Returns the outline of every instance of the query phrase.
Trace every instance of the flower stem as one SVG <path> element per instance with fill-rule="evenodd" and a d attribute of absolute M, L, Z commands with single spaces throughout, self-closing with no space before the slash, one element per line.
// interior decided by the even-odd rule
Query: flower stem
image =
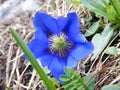
<path fill-rule="evenodd" d="M 34 56 L 33 55 L 30 51 L 29 49 L 22 39 L 19 35 L 14 29 L 10 27 L 9 29 L 12 35 L 16 41 L 17 43 L 21 48 L 26 55 L 31 64 L 37 72 L 41 78 L 44 82 L 48 89 L 49 90 L 56 90 L 56 89 L 53 84 L 45 73 L 41 67 L 38 63 Z"/>

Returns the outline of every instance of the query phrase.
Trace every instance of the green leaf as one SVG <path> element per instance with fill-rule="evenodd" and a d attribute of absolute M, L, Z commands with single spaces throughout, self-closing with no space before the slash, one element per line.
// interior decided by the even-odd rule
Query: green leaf
<path fill-rule="evenodd" d="M 116 85 L 107 85 L 101 88 L 103 89 L 100 90 L 120 90 L 120 87 Z"/>
<path fill-rule="evenodd" d="M 93 60 L 98 56 L 101 54 L 101 53 L 105 48 L 109 42 L 113 35 L 113 30 L 114 32 L 113 28 L 110 27 L 110 24 L 107 24 L 102 33 L 97 34 L 96 33 L 92 39 L 92 44 L 93 42 L 94 48 L 95 48 L 93 52 L 93 57 L 92 55 L 91 60 Z"/>
<path fill-rule="evenodd" d="M 87 17 L 86 18 L 85 16 L 84 21 L 88 22 L 92 20 L 94 18 L 91 16 Z"/>
<path fill-rule="evenodd" d="M 74 70 L 69 70 L 66 66 L 64 69 L 65 73 L 67 76 L 71 76 L 71 72 L 74 72 Z"/>
<path fill-rule="evenodd" d="M 56 89 L 52 83 L 43 70 L 33 55 L 30 51 L 26 44 L 24 42 L 16 31 L 11 27 L 9 29 L 12 35 L 16 41 L 17 43 L 21 48 L 28 58 L 28 60 L 29 60 L 31 64 L 37 72 L 38 74 L 44 82 L 46 85 L 48 89 L 49 90 L 56 90 Z"/>
<path fill-rule="evenodd" d="M 71 80 L 70 79 L 68 76 L 64 75 L 63 75 L 59 78 L 64 82 Z"/>
<path fill-rule="evenodd" d="M 114 9 L 118 15 L 119 18 L 120 16 L 120 5 L 118 1 L 119 0 L 110 0 L 111 3 L 114 8 Z"/>
<path fill-rule="evenodd" d="M 80 5 L 80 0 L 65 0 L 66 2 L 71 3 L 76 5 Z"/>
<path fill-rule="evenodd" d="M 112 22 L 114 22 L 115 17 L 116 17 L 113 9 L 110 4 L 105 1 L 104 0 L 104 4 L 106 8 L 108 16 L 107 18 Z"/>
<path fill-rule="evenodd" d="M 107 54 L 114 55 L 118 55 L 119 53 L 118 48 L 113 46 L 108 48 L 107 49 L 105 53 Z"/>
<path fill-rule="evenodd" d="M 95 13 L 96 13 L 96 16 L 102 16 L 106 18 L 112 23 L 114 24 L 115 23 L 120 24 L 120 0 L 81 0 L 81 1 L 84 5 L 84 6 Z"/>
<path fill-rule="evenodd" d="M 84 82 L 89 88 L 89 90 L 94 90 L 95 86 L 95 77 L 94 79 L 92 74 L 90 74 L 88 75 L 84 77 L 83 76 Z"/>
<path fill-rule="evenodd" d="M 99 27 L 99 22 L 96 22 L 92 24 L 88 29 L 85 34 L 86 37 L 93 35 L 97 30 Z"/>
<path fill-rule="evenodd" d="M 80 0 L 84 5 L 84 6 L 88 8 L 89 10 L 94 11 L 98 14 L 102 16 L 107 17 L 107 13 L 105 12 L 107 12 L 104 6 L 103 6 L 97 2 L 93 0 Z"/>
<path fill-rule="evenodd" d="M 84 79 L 79 76 L 81 75 L 76 74 L 76 72 L 75 71 L 71 69 L 65 68 L 64 71 L 65 71 L 65 75 L 62 75 L 60 79 L 63 81 L 62 86 L 63 86 L 65 90 L 79 90 L 86 89 L 84 90 L 89 90 L 85 83 L 84 84 Z M 80 89 L 78 89 L 78 88 L 79 88 Z M 81 89 L 81 88 L 82 88 L 82 89 Z"/>
<path fill-rule="evenodd" d="M 111 2 L 108 0 L 96 0 L 96 2 L 103 6 L 104 6 L 104 1 L 107 3 Z"/>
<path fill-rule="evenodd" d="M 73 84 L 72 82 L 67 83 L 69 84 L 64 85 L 65 90 L 75 90 L 76 88 Z"/>
<path fill-rule="evenodd" d="M 73 80 L 69 80 L 69 81 L 64 82 L 62 85 L 65 90 L 75 90 L 76 88 L 76 84 L 71 81 Z"/>
<path fill-rule="evenodd" d="M 12 88 L 6 86 L 6 85 L 2 85 L 7 89 L 5 90 L 12 90 Z"/>
<path fill-rule="evenodd" d="M 115 11 L 112 5 L 111 5 L 105 1 L 104 0 L 104 4 L 106 8 L 106 10 L 108 15 L 107 16 L 109 17 L 107 17 L 110 22 L 115 23 L 120 23 L 120 19 L 118 15 Z"/>

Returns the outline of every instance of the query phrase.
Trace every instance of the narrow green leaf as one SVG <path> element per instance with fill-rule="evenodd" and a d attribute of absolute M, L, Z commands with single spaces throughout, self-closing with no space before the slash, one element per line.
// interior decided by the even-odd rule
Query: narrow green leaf
<path fill-rule="evenodd" d="M 103 89 L 100 90 L 120 90 L 120 87 L 116 85 L 107 85 L 101 88 Z"/>
<path fill-rule="evenodd" d="M 94 1 L 98 3 L 103 6 L 104 6 L 104 1 L 108 3 L 109 3 L 109 0 L 96 0 Z"/>
<path fill-rule="evenodd" d="M 73 85 L 72 81 L 68 81 L 66 82 L 65 82 L 61 85 L 63 86 L 65 90 L 69 90 L 67 89 L 70 88 L 72 85 L 75 89 L 77 87 L 73 86 Z"/>
<path fill-rule="evenodd" d="M 109 21 L 114 22 L 114 20 L 116 16 L 114 15 L 117 13 L 114 13 L 113 7 L 108 3 L 105 1 L 104 0 L 104 4 L 106 8 L 108 16 L 107 19 L 108 17 Z"/>
<path fill-rule="evenodd" d="M 96 22 L 92 24 L 88 29 L 85 34 L 86 37 L 93 35 L 97 30 L 99 26 L 99 22 Z"/>
<path fill-rule="evenodd" d="M 80 5 L 80 0 L 65 0 L 66 2 L 71 3 L 76 5 Z"/>
<path fill-rule="evenodd" d="M 118 1 L 119 0 L 110 0 L 111 4 L 113 5 L 114 9 L 118 15 L 119 18 L 120 16 L 120 5 Z"/>
<path fill-rule="evenodd" d="M 59 78 L 64 82 L 71 80 L 70 79 L 68 76 L 64 75 L 63 75 Z"/>
<path fill-rule="evenodd" d="M 108 17 L 107 17 L 110 22 L 115 23 L 120 23 L 120 18 L 114 9 L 112 5 L 111 5 L 105 1 L 104 0 L 104 5 L 105 5 Z"/>
<path fill-rule="evenodd" d="M 70 3 L 77 5 L 80 5 L 81 4 L 79 0 L 74 0 Z"/>
<path fill-rule="evenodd" d="M 69 86 L 67 86 L 65 90 L 75 90 L 77 88 L 74 86 L 75 85 L 71 83 Z"/>
<path fill-rule="evenodd" d="M 23 51 L 27 56 L 29 61 L 30 61 L 31 64 L 37 72 L 46 85 L 48 89 L 49 90 L 56 90 L 56 89 L 50 80 L 45 73 L 41 67 L 38 63 L 34 56 L 33 55 L 30 51 L 26 44 L 24 42 L 16 31 L 11 27 L 9 29 L 12 35 L 16 41 L 19 46 L 20 46 Z"/>

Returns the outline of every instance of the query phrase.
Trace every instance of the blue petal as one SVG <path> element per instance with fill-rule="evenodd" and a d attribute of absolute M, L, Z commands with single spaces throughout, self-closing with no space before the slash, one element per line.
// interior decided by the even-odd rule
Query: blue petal
<path fill-rule="evenodd" d="M 93 44 L 89 42 L 85 42 L 85 43 L 75 46 L 70 53 L 70 57 L 71 55 L 74 59 L 69 58 L 71 59 L 68 58 L 67 62 L 68 66 L 72 67 L 75 65 L 70 65 L 72 66 L 68 65 L 72 62 L 75 62 L 71 60 L 75 60 L 77 63 L 80 59 L 81 60 L 85 58 L 91 53 L 93 52 L 94 48 Z"/>
<path fill-rule="evenodd" d="M 75 36 L 76 34 L 80 32 L 79 24 L 79 20 L 77 15 L 75 14 L 77 13 L 69 13 L 67 16 L 67 24 L 65 30 L 65 31 L 70 37 L 71 38 Z"/>
<path fill-rule="evenodd" d="M 50 63 L 48 67 L 50 70 L 53 76 L 60 82 L 61 82 L 60 77 L 60 76 L 64 74 L 64 68 L 66 64 L 66 60 L 63 60 L 57 57 L 53 57 L 51 62 Z"/>
<path fill-rule="evenodd" d="M 28 45 L 29 48 L 35 57 L 38 58 L 42 55 L 43 55 L 43 51 L 46 50 L 47 46 L 48 46 L 47 42 L 41 43 L 41 40 L 37 39 L 33 39 Z"/>
<path fill-rule="evenodd" d="M 37 29 L 35 33 L 35 37 L 28 45 L 29 48 L 35 57 L 37 58 L 43 54 L 42 50 L 43 52 L 47 47 L 48 39 L 46 35 L 40 28 L 35 28 Z M 23 55 L 24 58 L 27 59 L 26 55 Z"/>
<path fill-rule="evenodd" d="M 48 38 L 46 34 L 44 33 L 46 32 L 42 32 L 44 31 L 39 28 L 36 28 L 35 37 L 35 39 L 37 39 L 42 43 L 48 42 Z"/>
<path fill-rule="evenodd" d="M 57 18 L 57 23 L 58 31 L 60 32 L 65 29 L 65 27 L 67 23 L 67 19 L 64 17 L 61 17 Z"/>
<path fill-rule="evenodd" d="M 71 41 L 77 44 L 79 44 L 87 42 L 87 41 L 84 35 L 79 33 L 78 32 L 75 36 L 70 38 L 70 36 L 68 36 Z"/>
<path fill-rule="evenodd" d="M 67 61 L 67 67 L 72 69 L 72 68 L 76 67 L 78 62 L 75 58 L 70 55 L 69 54 Z"/>
<path fill-rule="evenodd" d="M 58 32 L 56 23 L 56 19 L 55 19 L 49 15 L 45 14 L 46 13 L 37 12 L 34 17 L 33 19 L 33 23 L 35 27 L 41 28 L 43 30 L 48 33 L 57 33 Z"/>
<path fill-rule="evenodd" d="M 54 56 L 52 56 L 48 54 L 47 54 L 45 55 L 44 55 L 40 57 L 39 58 L 39 59 L 41 62 L 43 66 L 49 66 L 50 63 L 53 57 Z"/>

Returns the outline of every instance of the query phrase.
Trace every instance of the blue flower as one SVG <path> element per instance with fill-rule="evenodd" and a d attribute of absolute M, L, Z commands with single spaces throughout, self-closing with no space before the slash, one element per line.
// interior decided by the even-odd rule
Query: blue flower
<path fill-rule="evenodd" d="M 46 13 L 37 12 L 34 17 L 33 19 L 33 23 L 35 27 L 36 31 L 35 30 L 34 38 L 28 45 L 31 51 L 36 58 L 40 60 L 43 66 L 48 66 L 49 69 L 54 77 L 59 81 L 61 80 L 59 79 L 62 74 L 64 74 L 64 67 L 73 68 L 77 66 L 78 61 L 79 61 L 87 57 L 92 52 L 94 48 L 92 43 L 87 41 L 82 33 L 81 35 L 80 33 L 79 20 L 77 15 L 75 14 L 77 13 L 68 13 L 66 17 L 62 17 L 54 18 L 49 15 L 45 14 Z"/>

